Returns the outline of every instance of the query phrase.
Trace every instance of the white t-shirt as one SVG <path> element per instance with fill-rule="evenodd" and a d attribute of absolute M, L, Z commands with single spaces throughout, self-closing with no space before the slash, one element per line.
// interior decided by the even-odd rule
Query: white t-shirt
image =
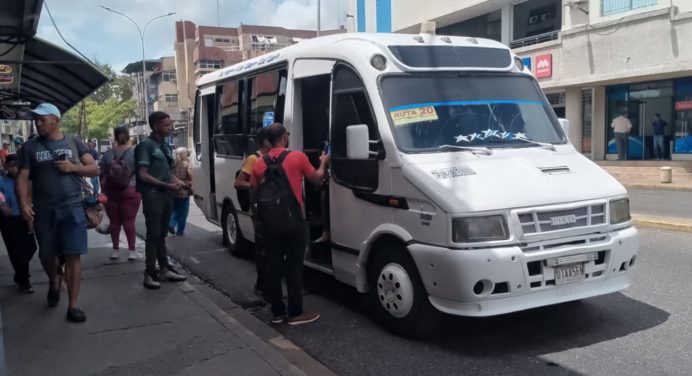
<path fill-rule="evenodd" d="M 611 126 L 614 130 L 614 132 L 619 133 L 629 133 L 632 127 L 632 125 L 628 118 L 625 117 L 621 115 L 616 118 L 612 122 Z"/>

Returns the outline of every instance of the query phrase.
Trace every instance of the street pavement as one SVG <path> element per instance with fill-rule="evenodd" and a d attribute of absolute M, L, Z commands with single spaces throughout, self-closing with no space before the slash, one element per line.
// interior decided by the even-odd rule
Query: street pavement
<path fill-rule="evenodd" d="M 692 285 L 692 265 L 689 253 L 692 234 L 642 227 L 640 252 L 637 264 L 632 270 L 632 287 L 622 292 L 580 301 L 489 318 L 471 318 L 445 317 L 438 332 L 429 340 L 415 341 L 398 337 L 385 331 L 374 322 L 360 294 L 328 276 L 305 269 L 305 308 L 321 313 L 322 317 L 315 323 L 299 327 L 271 326 L 269 309 L 255 307 L 252 291 L 255 275 L 253 262 L 230 256 L 221 246 L 221 229 L 208 223 L 193 204 L 186 236 L 169 239 L 170 253 L 193 272 L 228 296 L 339 375 L 461 375 L 533 374 L 541 375 L 689 375 L 692 368 L 689 349 L 692 345 L 692 331 L 688 324 L 692 309 L 686 286 Z M 139 222 L 138 231 L 144 231 Z"/>
<path fill-rule="evenodd" d="M 108 237 L 89 231 L 90 253 L 83 260 L 83 277 L 80 304 L 89 317 L 85 324 L 73 324 L 65 320 L 67 295 L 64 289 L 59 307 L 51 310 L 45 306 L 47 282 L 36 257 L 31 264 L 32 279 L 37 292 L 32 295 L 18 295 L 12 281 L 12 270 L 6 255 L 0 256 L 0 304 L 2 308 L 2 335 L 4 339 L 7 374 L 17 376 L 138 375 L 182 376 L 187 375 L 285 375 L 326 374 L 330 372 L 276 332 L 265 334 L 292 356 L 292 361 L 252 333 L 252 328 L 259 326 L 266 331 L 266 326 L 221 294 L 194 277 L 183 283 L 162 283 L 162 289 L 155 291 L 147 290 L 142 287 L 143 261 L 129 262 L 123 259 L 113 262 L 109 259 L 111 243 Z M 0 375 L 6 370 L 0 365 Z"/>

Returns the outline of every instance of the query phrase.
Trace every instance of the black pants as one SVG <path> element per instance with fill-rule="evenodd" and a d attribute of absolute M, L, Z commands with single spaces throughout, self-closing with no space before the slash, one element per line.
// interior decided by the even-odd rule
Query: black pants
<path fill-rule="evenodd" d="M 266 253 L 265 260 L 265 295 L 268 301 L 272 306 L 272 314 L 277 315 L 286 315 L 286 307 L 282 298 L 282 277 L 285 277 L 288 295 L 288 317 L 294 317 L 303 313 L 302 281 L 302 276 L 304 255 L 307 244 L 307 226 L 304 226 L 305 230 L 285 237 L 277 237 L 266 232 L 262 234 L 264 249 Z"/>
<path fill-rule="evenodd" d="M 170 192 L 158 190 L 142 191 L 142 197 L 143 213 L 145 217 L 146 231 L 145 249 L 146 263 L 146 272 L 151 275 L 155 275 L 157 270 L 156 265 L 157 260 L 160 268 L 169 268 L 165 239 L 167 235 L 169 223 L 172 211 L 172 195 Z"/>
<path fill-rule="evenodd" d="M 255 289 L 259 289 L 264 295 L 266 288 L 266 256 L 267 256 L 266 249 L 262 235 L 261 224 L 253 213 L 252 219 L 255 233 L 255 260 L 257 276 L 255 285 Z"/>
<path fill-rule="evenodd" d="M 37 249 L 36 242 L 33 235 L 29 231 L 28 224 L 20 217 L 8 217 L 0 218 L 0 231 L 6 246 L 9 258 L 15 272 L 14 279 L 14 283 L 29 283 L 30 274 L 29 273 L 29 264 Z"/>

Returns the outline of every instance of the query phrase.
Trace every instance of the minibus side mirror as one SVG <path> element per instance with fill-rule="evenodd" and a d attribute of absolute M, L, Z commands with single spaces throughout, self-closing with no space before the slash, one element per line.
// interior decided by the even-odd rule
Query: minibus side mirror
<path fill-rule="evenodd" d="M 346 136 L 347 158 L 351 160 L 363 160 L 368 159 L 370 154 L 369 149 L 369 132 L 366 124 L 361 124 L 357 125 L 351 125 L 346 127 Z"/>
<path fill-rule="evenodd" d="M 559 118 L 558 120 L 565 134 L 565 135 L 569 136 L 569 120 L 563 118 Z"/>

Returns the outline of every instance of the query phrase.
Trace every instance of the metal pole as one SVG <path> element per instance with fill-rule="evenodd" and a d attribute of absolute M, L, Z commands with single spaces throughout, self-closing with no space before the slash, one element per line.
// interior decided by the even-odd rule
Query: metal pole
<path fill-rule="evenodd" d="M 321 0 L 317 0 L 317 37 L 321 36 L 320 35 L 321 27 Z"/>
<path fill-rule="evenodd" d="M 217 0 L 217 26 L 220 27 L 220 5 L 219 0 Z"/>
<path fill-rule="evenodd" d="M 146 70 L 145 59 L 145 53 L 144 36 L 147 29 L 150 23 L 155 20 L 161 18 L 169 16 L 176 14 L 175 12 L 172 12 L 154 17 L 147 21 L 143 29 L 130 17 L 123 13 L 102 5 L 99 6 L 106 10 L 111 12 L 122 16 L 128 19 L 131 23 L 135 25 L 140 36 L 142 51 L 142 95 L 144 102 L 144 113 L 142 117 L 145 122 L 148 115 L 147 81 L 145 74 Z M 137 132 L 137 139 L 139 143 L 139 132 Z"/>

